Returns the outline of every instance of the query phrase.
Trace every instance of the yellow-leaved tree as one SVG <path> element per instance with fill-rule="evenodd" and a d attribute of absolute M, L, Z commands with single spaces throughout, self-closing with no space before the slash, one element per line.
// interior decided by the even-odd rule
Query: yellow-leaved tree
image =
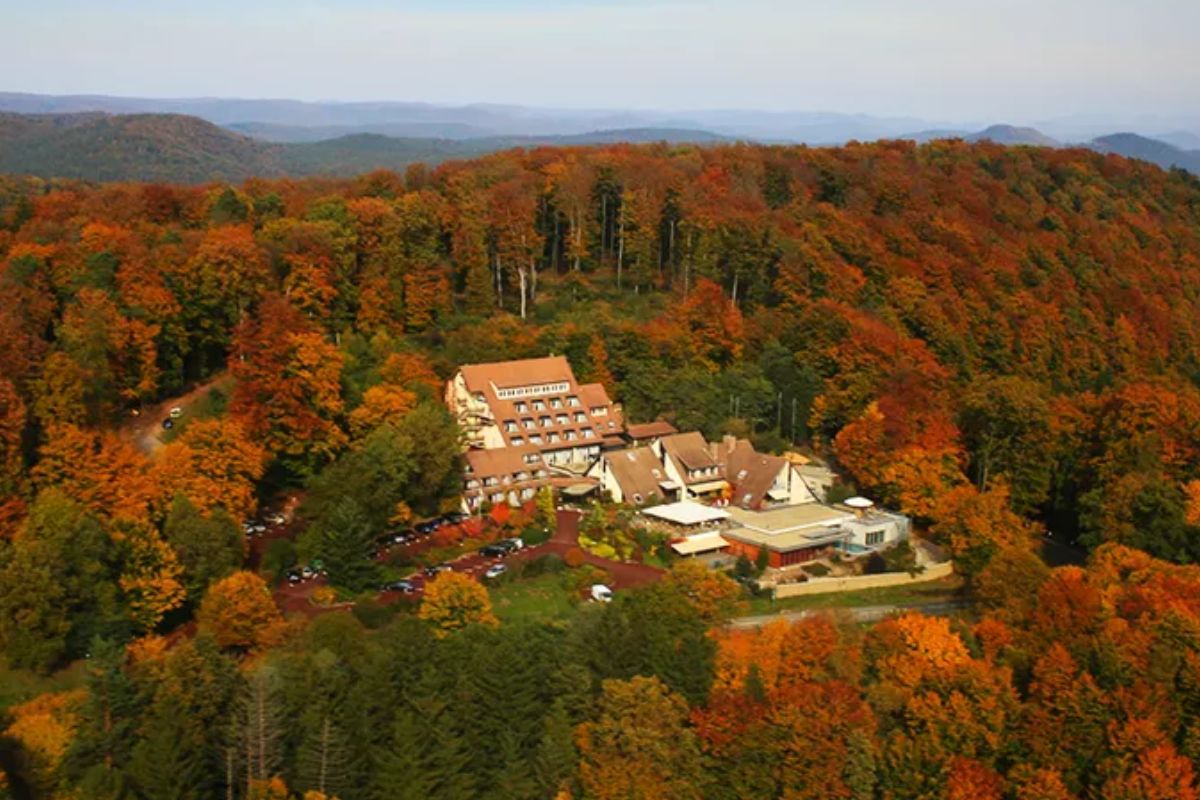
<path fill-rule="evenodd" d="M 477 624 L 495 627 L 499 624 L 493 613 L 490 598 L 486 588 L 473 578 L 452 572 L 443 572 L 426 586 L 424 598 L 419 611 L 419 617 L 433 624 L 435 635 L 440 638 L 469 625 Z"/>

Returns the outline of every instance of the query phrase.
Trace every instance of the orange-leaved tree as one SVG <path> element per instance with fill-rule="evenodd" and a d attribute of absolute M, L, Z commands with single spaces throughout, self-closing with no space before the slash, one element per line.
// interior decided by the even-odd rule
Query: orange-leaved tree
<path fill-rule="evenodd" d="M 222 507 L 236 519 L 243 519 L 252 515 L 256 506 L 255 483 L 263 475 L 267 455 L 263 448 L 251 439 L 237 420 L 223 419 L 194 420 L 188 424 L 182 435 L 162 449 L 157 460 L 160 484 L 168 500 L 180 494 L 205 513 Z"/>
<path fill-rule="evenodd" d="M 340 383 L 343 357 L 338 348 L 326 339 L 324 333 L 281 296 L 272 295 L 262 303 L 255 317 L 244 321 L 236 330 L 231 358 L 231 371 L 237 381 L 231 407 L 232 415 L 242 423 L 250 435 L 260 437 L 270 451 L 302 463 L 328 460 L 347 440 L 338 424 L 343 408 Z"/>
<path fill-rule="evenodd" d="M 52 426 L 47 432 L 47 440 L 39 452 L 40 459 L 33 472 L 34 483 L 39 487 L 54 487 L 85 506 L 101 520 L 144 521 L 149 519 L 159 493 L 148 459 L 131 444 L 115 434 L 92 431 L 68 424 Z"/>
<path fill-rule="evenodd" d="M 239 571 L 212 584 L 201 603 L 197 616 L 200 632 L 210 634 L 221 647 L 245 651 L 259 649 L 277 641 L 283 622 L 282 615 L 272 596 L 268 585 L 255 573 Z"/>

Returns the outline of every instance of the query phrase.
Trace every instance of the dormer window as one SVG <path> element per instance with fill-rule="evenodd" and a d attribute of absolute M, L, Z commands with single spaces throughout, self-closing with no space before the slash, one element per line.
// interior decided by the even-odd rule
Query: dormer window
<path fill-rule="evenodd" d="M 579 398 L 575 396 L 569 396 L 567 399 L 567 403 L 569 407 L 579 407 L 581 404 Z"/>
<path fill-rule="evenodd" d="M 517 402 L 514 407 L 517 413 L 525 413 L 527 410 L 527 404 L 524 402 Z"/>
<path fill-rule="evenodd" d="M 587 422 L 587 416 L 582 412 L 576 412 L 574 415 L 574 421 L 578 423 Z"/>
<path fill-rule="evenodd" d="M 517 436 L 511 438 L 511 445 L 515 447 L 520 446 L 524 444 L 524 438 Z"/>
<path fill-rule="evenodd" d="M 550 402 L 553 409 L 561 409 L 563 405 L 562 398 L 556 397 L 552 398 Z"/>
<path fill-rule="evenodd" d="M 536 400 L 532 402 L 532 407 L 534 411 L 540 411 L 545 410 L 545 403 L 541 400 Z"/>

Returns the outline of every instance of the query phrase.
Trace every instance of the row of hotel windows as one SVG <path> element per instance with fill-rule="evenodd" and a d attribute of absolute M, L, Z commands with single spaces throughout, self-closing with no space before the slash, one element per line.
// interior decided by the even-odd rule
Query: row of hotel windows
<path fill-rule="evenodd" d="M 572 416 L 567 414 L 559 414 L 553 419 L 549 416 L 543 416 L 536 422 L 531 418 L 521 419 L 521 425 L 527 430 L 532 430 L 539 426 L 545 428 L 555 425 L 561 426 L 568 424 L 572 421 Z M 504 427 L 506 432 L 516 432 L 519 424 L 514 420 L 505 420 Z M 588 421 L 587 415 L 582 412 L 574 412 L 573 419 L 575 423 L 583 423 Z"/>
<path fill-rule="evenodd" d="M 590 427 L 577 433 L 575 430 L 566 430 L 561 435 L 557 432 L 552 431 L 546 435 L 545 439 L 539 434 L 529 435 L 528 444 L 539 445 L 545 443 L 552 444 L 561 441 L 576 441 L 581 437 L 585 440 L 595 439 L 596 434 Z M 524 445 L 526 441 L 524 437 L 514 435 L 510 440 L 510 446 L 517 447 Z"/>
<path fill-rule="evenodd" d="M 496 393 L 499 398 L 504 399 L 564 392 L 569 390 L 569 383 L 565 382 L 548 384 L 502 389 L 497 389 Z"/>
<path fill-rule="evenodd" d="M 490 487 L 498 485 L 509 485 L 514 482 L 521 482 L 531 480 L 529 479 L 540 480 L 546 478 L 548 474 L 546 470 L 537 470 L 531 474 L 523 471 L 515 473 L 514 475 L 505 475 L 501 477 L 492 476 L 488 476 L 482 479 L 482 486 L 486 487 Z M 470 479 L 466 481 L 466 489 L 476 489 L 481 485 L 481 481 L 477 479 Z"/>
<path fill-rule="evenodd" d="M 519 400 L 513 405 L 517 413 L 526 413 L 531 405 L 534 411 L 541 411 L 546 409 L 547 405 L 545 401 L 538 399 L 529 404 Z M 553 409 L 561 409 L 564 405 L 564 400 L 560 397 L 554 397 L 549 399 L 549 406 Z M 568 407 L 574 408 L 582 406 L 579 398 L 575 396 L 570 396 L 566 398 L 565 404 Z"/>

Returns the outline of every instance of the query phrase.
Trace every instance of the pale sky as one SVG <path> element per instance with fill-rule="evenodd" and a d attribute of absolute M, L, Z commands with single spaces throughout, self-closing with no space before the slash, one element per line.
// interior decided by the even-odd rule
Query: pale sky
<path fill-rule="evenodd" d="M 791 3 L 766 0 L 346 0 L 337 3 L 300 0 L 108 0 L 0 0 L 0 90 L 163 97 L 205 96 L 350 100 L 418 100 L 442 103 L 488 102 L 589 108 L 823 110 L 947 119 L 985 118 L 1017 121 L 1074 114 L 1192 114 L 1200 110 L 1200 0 L 797 0 Z"/>

